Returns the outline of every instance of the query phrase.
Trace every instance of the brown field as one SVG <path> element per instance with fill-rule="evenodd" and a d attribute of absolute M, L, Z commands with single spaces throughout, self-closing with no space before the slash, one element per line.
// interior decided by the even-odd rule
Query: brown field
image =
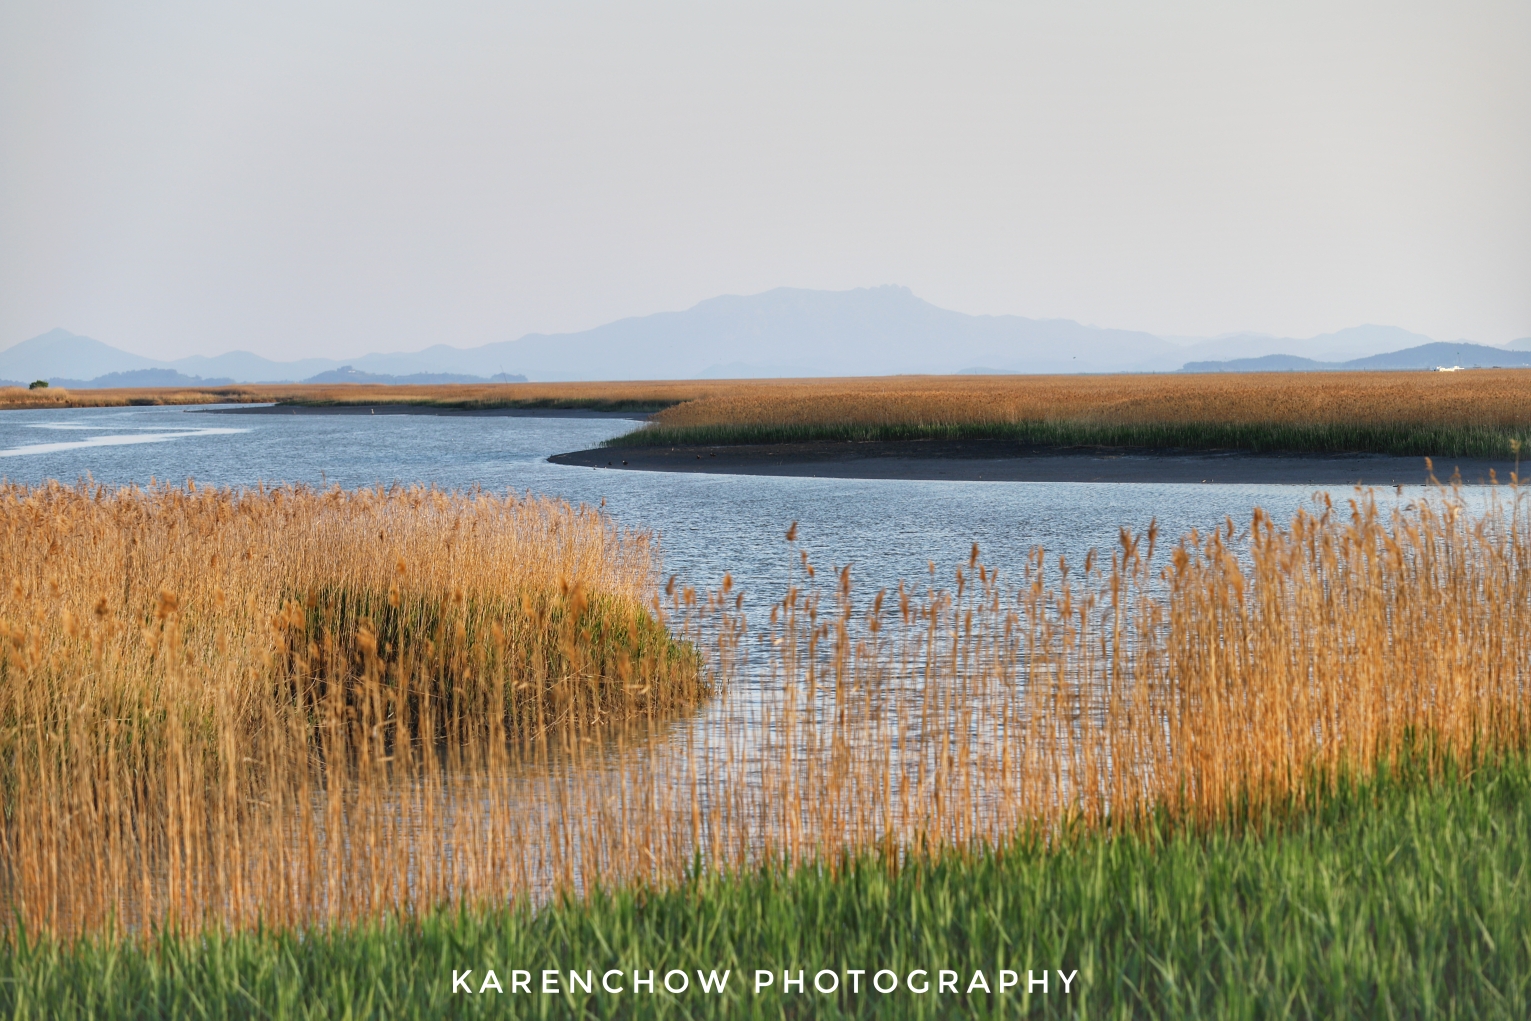
<path fill-rule="evenodd" d="M 616 883 L 670 883 L 700 861 L 720 869 L 879 850 L 891 861 L 941 848 L 990 846 L 1042 827 L 1134 827 L 1155 812 L 1196 823 L 1300 807 L 1341 771 L 1390 762 L 1410 745 L 1442 765 L 1526 747 L 1531 666 L 1531 505 L 1510 489 L 1487 512 L 1470 512 L 1450 490 L 1386 515 L 1361 496 L 1349 507 L 1321 504 L 1284 526 L 1265 518 L 1164 544 L 1152 530 L 1072 565 L 1038 550 L 1018 575 L 996 574 L 977 550 L 955 572 L 872 595 L 798 557 L 793 585 L 747 633 L 734 597 L 671 589 L 670 627 L 694 611 L 692 635 L 714 671 L 706 687 L 685 647 L 654 640 L 659 608 L 648 546 L 593 512 L 545 502 L 421 493 L 126 491 L 9 488 L 0 494 L 0 799 L 0 883 L 8 925 L 70 933 L 116 927 L 298 925 Z M 685 712 L 714 691 L 703 718 Z"/>

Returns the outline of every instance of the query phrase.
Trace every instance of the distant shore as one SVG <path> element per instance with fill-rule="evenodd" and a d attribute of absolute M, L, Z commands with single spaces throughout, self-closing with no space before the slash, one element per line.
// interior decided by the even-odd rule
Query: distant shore
<path fill-rule="evenodd" d="M 1430 481 L 1424 458 L 1365 454 L 1257 454 L 1241 451 L 1191 451 L 1134 449 L 1026 448 L 1009 441 L 818 442 L 746 445 L 596 448 L 550 456 L 551 463 L 590 468 L 797 477 L 958 481 L 1275 484 L 1331 486 L 1368 486 L 1421 485 Z M 1436 478 L 1447 483 L 1455 470 L 1467 485 L 1489 484 L 1492 471 L 1499 482 L 1508 484 L 1515 462 L 1445 457 L 1434 462 Z"/>
<path fill-rule="evenodd" d="M 372 405 L 247 405 L 228 407 L 188 408 L 189 413 L 215 414 L 304 416 L 323 415 L 365 416 L 370 415 L 419 415 L 449 417 L 508 417 L 646 420 L 649 415 L 643 411 L 621 410 L 613 411 L 584 408 L 544 408 L 494 407 L 466 408 L 421 404 L 380 403 Z"/>

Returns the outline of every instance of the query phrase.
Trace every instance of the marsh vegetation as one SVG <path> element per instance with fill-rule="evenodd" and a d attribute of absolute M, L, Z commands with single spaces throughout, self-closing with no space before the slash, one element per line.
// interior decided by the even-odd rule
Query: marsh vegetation
<path fill-rule="evenodd" d="M 1108 375 L 1100 376 L 924 376 L 822 379 L 486 384 L 407 386 L 282 384 L 220 387 L 198 390 L 0 390 L 0 409 L 219 403 L 272 403 L 313 408 L 408 406 L 453 411 L 568 409 L 654 414 L 644 427 L 610 442 L 614 445 L 772 444 L 820 441 L 880 441 L 998 439 L 1035 447 L 1110 447 L 1267 452 L 1356 453 L 1511 459 L 1531 435 L 1531 370 L 1502 369 L 1453 373 L 1395 372 Z"/>
<path fill-rule="evenodd" d="M 460 773 L 503 769 L 519 747 L 548 745 L 549 734 L 598 733 L 604 726 L 684 711 L 710 692 L 697 652 L 668 633 L 658 613 L 650 536 L 620 530 L 597 510 L 544 500 L 412 489 L 345 491 L 289 488 L 250 492 L 164 487 L 118 490 L 53 486 L 0 488 L 0 726 L 4 749 L 0 878 L 10 918 L 37 931 L 310 921 L 430 902 L 495 864 L 472 860 L 465 840 L 451 856 L 453 818 L 466 828 L 503 817 L 452 816 L 444 789 Z"/>
<path fill-rule="evenodd" d="M 1187 375 L 928 377 L 737 384 L 735 390 L 692 399 L 660 411 L 643 428 L 609 442 L 611 446 L 773 444 L 820 441 L 1005 440 L 1032 447 L 1093 447 L 1319 453 L 1367 453 L 1512 459 L 1531 434 L 1531 402 L 1525 386 L 1531 375 L 1519 369 L 1450 374 L 1415 372 L 1285 373 Z"/>
<path fill-rule="evenodd" d="M 126 968 L 148 1003 L 189 994 L 221 969 L 318 956 L 366 971 L 380 993 L 427 1009 L 445 975 L 389 976 L 377 961 L 406 959 L 446 939 L 550 953 L 602 943 L 607 960 L 661 954 L 781 960 L 830 938 L 904 959 L 886 927 L 892 910 L 962 961 L 981 950 L 1012 961 L 1042 945 L 1077 956 L 1121 1011 L 1147 1004 L 1219 1013 L 1227 985 L 1168 982 L 1150 935 L 1184 968 L 1213 927 L 1251 990 L 1246 1014 L 1296 982 L 1314 1004 L 1373 1010 L 1379 983 L 1409 984 L 1393 940 L 1368 918 L 1475 918 L 1494 942 L 1518 925 L 1515 826 L 1523 827 L 1531 647 L 1531 504 L 1513 488 L 1473 505 L 1449 489 L 1385 511 L 1369 496 L 1168 539 L 1152 528 L 1073 563 L 1040 550 L 1014 572 L 995 569 L 975 547 L 965 562 L 881 592 L 857 592 L 848 569 L 821 569 L 788 543 L 796 574 L 765 615 L 748 622 L 731 580 L 713 594 L 661 582 L 650 537 L 617 529 L 599 510 L 475 492 L 44 488 L 0 492 L 0 706 L 7 995 L 79 1007 L 91 967 Z M 1389 868 L 1433 869 L 1451 845 L 1481 863 L 1410 907 L 1383 887 L 1302 870 L 1304 840 L 1337 869 L 1372 869 L 1380 852 L 1368 825 L 1398 837 Z M 1296 902 L 1233 937 L 1232 903 L 1288 898 L 1306 874 L 1371 933 L 1335 946 Z M 1460 987 L 1523 1004 L 1513 952 L 1442 947 Z M 987 903 L 1010 889 L 1027 912 L 1078 912 L 1066 930 L 995 915 L 1006 937 L 979 949 L 950 905 Z M 677 937 L 704 911 L 717 945 Z M 1330 982 L 1330 965 L 1367 983 L 1360 998 Z M 1398 984 L 1399 1003 L 1440 1003 L 1440 994 Z M 1176 915 L 1176 896 L 1213 914 Z M 744 919 L 775 919 L 750 938 Z M 262 983 L 307 966 L 282 963 Z M 1085 922 L 1118 935 L 1094 942 Z"/>

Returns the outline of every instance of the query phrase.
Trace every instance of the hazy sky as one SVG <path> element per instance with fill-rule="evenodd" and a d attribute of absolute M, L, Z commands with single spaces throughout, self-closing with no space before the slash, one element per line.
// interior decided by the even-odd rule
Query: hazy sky
<path fill-rule="evenodd" d="M 532 331 L 562 331 L 782 285 L 836 289 L 896 282 L 941 306 L 1191 335 L 1250 330 L 1304 336 L 1364 322 L 1392 323 L 1436 337 L 1502 343 L 1531 331 L 1531 3 L 815 3 L 199 2 L 0 2 L 0 348 L 58 325 L 154 357 L 247 348 L 277 358 L 486 343 Z"/>

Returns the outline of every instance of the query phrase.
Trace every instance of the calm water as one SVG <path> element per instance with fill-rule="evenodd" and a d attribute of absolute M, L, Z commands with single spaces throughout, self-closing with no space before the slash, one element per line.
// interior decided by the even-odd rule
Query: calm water
<path fill-rule="evenodd" d="M 703 587 L 718 582 L 726 570 L 755 594 L 774 598 L 790 562 L 783 534 L 791 521 L 800 521 L 800 540 L 819 566 L 852 565 L 858 589 L 926 576 L 928 561 L 945 569 L 966 559 L 971 542 L 979 542 L 987 563 L 1017 567 L 1036 544 L 1077 561 L 1091 547 L 1112 547 L 1122 526 L 1140 530 L 1156 518 L 1166 539 L 1220 524 L 1227 515 L 1243 526 L 1257 504 L 1283 520 L 1314 495 L 1312 487 L 1148 484 L 1088 484 L 857 480 L 652 473 L 569 467 L 546 463 L 549 454 L 590 447 L 636 426 L 632 419 L 574 418 L 210 414 L 178 408 L 0 411 L 0 477 L 19 482 L 74 481 L 86 475 L 102 483 L 185 481 L 231 486 L 286 482 L 359 486 L 395 483 L 528 491 L 604 506 L 621 522 L 657 532 L 668 569 Z"/>
<path fill-rule="evenodd" d="M 791 522 L 800 521 L 800 540 L 819 566 L 850 565 L 860 592 L 926 577 L 930 560 L 940 565 L 943 583 L 976 540 L 989 564 L 1017 569 L 1037 544 L 1078 562 L 1091 547 L 1112 547 L 1122 526 L 1141 530 L 1156 518 L 1166 538 L 1220 525 L 1228 515 L 1243 527 L 1258 504 L 1282 520 L 1314 495 L 1308 486 L 1089 484 L 852 480 L 651 473 L 569 467 L 546 463 L 551 453 L 587 448 L 634 428 L 633 420 L 582 418 L 264 415 L 206 414 L 177 409 L 149 408 L 0 413 L 0 478 L 30 483 L 86 477 L 108 484 L 186 481 L 234 487 L 286 482 L 355 487 L 395 483 L 528 491 L 604 506 L 621 522 L 657 532 L 668 569 L 705 588 L 729 571 L 752 597 L 747 605 L 758 628 L 764 603 L 779 598 L 791 561 L 783 533 Z M 545 765 L 450 794 L 451 811 L 476 811 L 492 786 L 512 782 L 517 816 L 528 833 L 565 826 L 565 806 L 573 818 L 594 820 L 624 790 L 628 771 L 646 771 L 683 834 L 694 796 L 705 814 L 715 804 L 771 805 L 756 788 L 783 747 L 769 709 L 781 706 L 784 691 L 764 683 L 729 685 L 724 695 L 615 758 Z M 920 734 L 899 734 L 891 785 L 903 784 L 929 752 Z M 533 896 L 543 893 L 553 871 L 531 880 Z M 580 845 L 570 852 L 570 868 L 581 869 Z"/>

